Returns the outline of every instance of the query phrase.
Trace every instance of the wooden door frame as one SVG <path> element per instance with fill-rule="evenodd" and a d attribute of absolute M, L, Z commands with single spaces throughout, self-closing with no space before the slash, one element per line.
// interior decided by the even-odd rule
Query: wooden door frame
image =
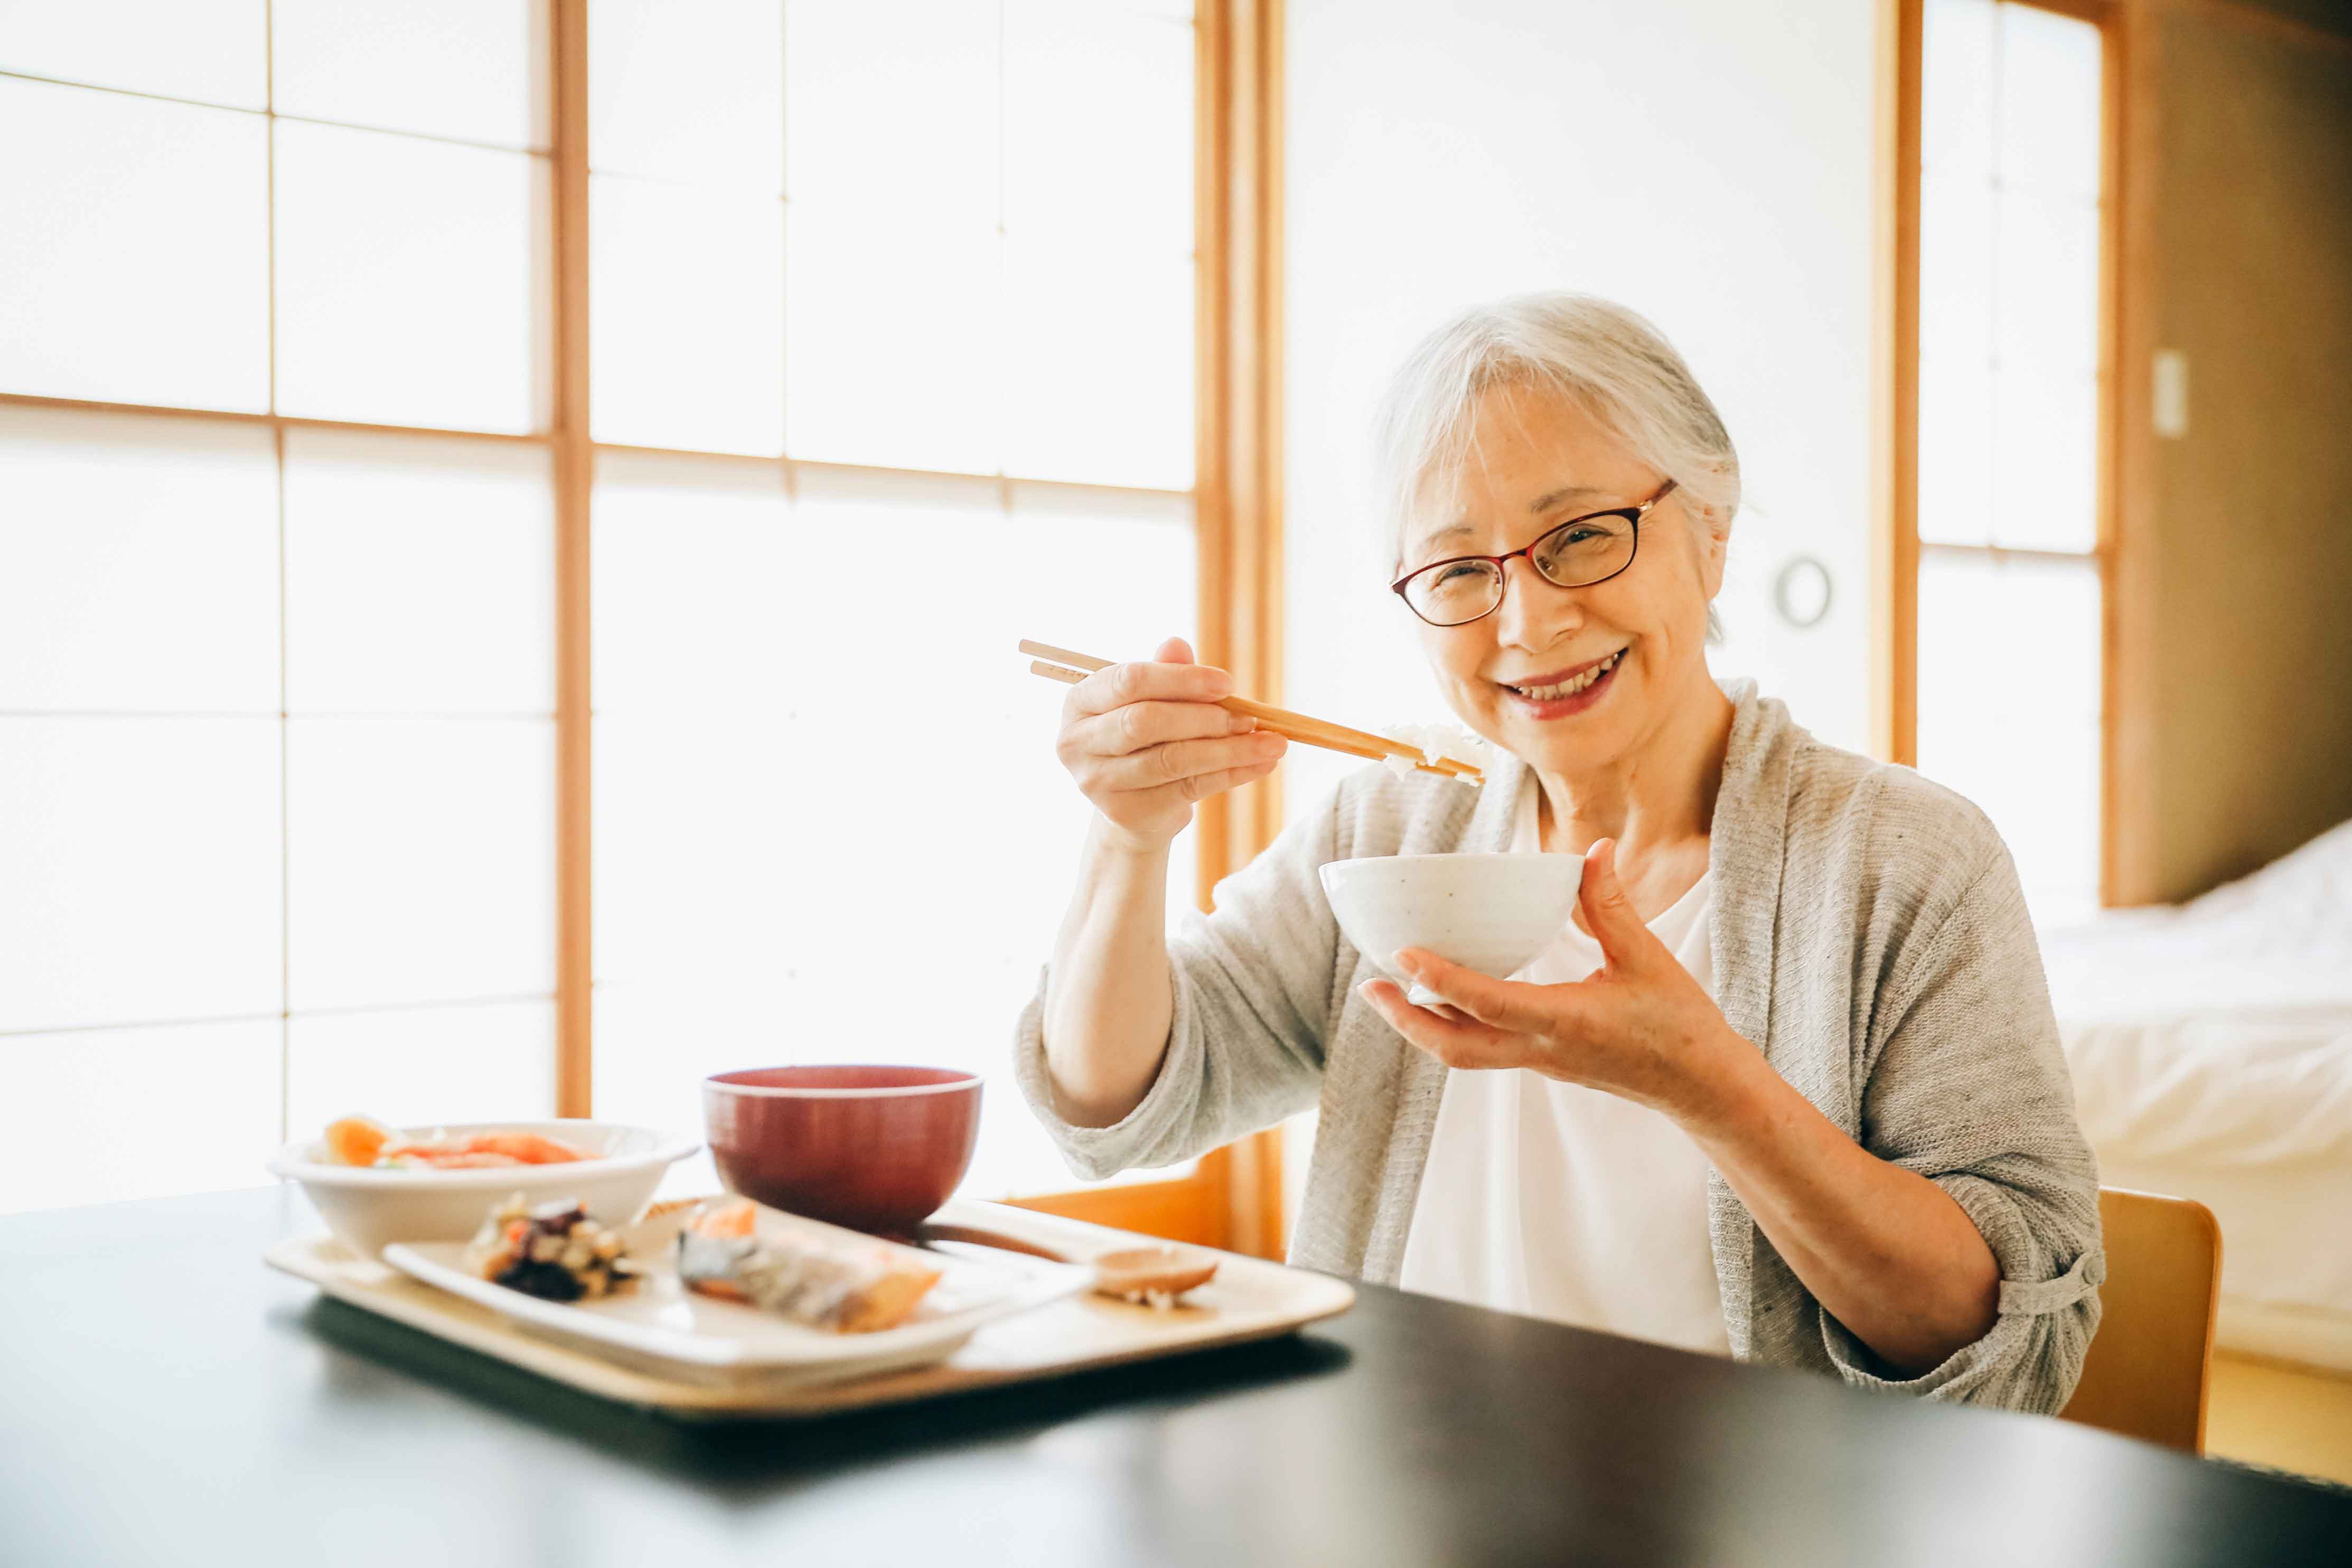
<path fill-rule="evenodd" d="M 1917 477 L 1921 121 L 1924 0 L 1881 0 L 1877 35 L 1876 131 L 1878 152 L 1874 172 L 1874 498 L 1878 525 L 1873 531 L 1872 706 L 1874 748 L 1887 761 L 1916 765 Z"/>

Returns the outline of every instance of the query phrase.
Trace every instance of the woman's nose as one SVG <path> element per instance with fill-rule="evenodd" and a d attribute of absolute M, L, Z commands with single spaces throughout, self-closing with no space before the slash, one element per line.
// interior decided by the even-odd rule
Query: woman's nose
<path fill-rule="evenodd" d="M 1561 588 L 1541 576 L 1523 556 L 1505 561 L 1502 601 L 1495 612 L 1496 639 L 1503 644 L 1539 649 L 1558 642 L 1558 632 L 1581 617 L 1578 593 Z"/>

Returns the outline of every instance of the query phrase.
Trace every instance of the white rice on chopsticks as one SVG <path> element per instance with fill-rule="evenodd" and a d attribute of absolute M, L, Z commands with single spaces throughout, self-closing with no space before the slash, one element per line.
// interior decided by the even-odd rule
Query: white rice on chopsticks
<path fill-rule="evenodd" d="M 1479 769 L 1482 775 L 1492 766 L 1495 754 L 1493 747 L 1482 737 L 1458 726 L 1435 724 L 1401 724 L 1382 727 L 1379 733 L 1385 737 L 1420 748 L 1424 763 L 1433 764 L 1444 758 Z M 1409 757 L 1391 757 L 1382 760 L 1385 767 L 1401 777 L 1412 775 L 1420 765 Z M 1463 783 L 1483 782 L 1462 779 Z"/>

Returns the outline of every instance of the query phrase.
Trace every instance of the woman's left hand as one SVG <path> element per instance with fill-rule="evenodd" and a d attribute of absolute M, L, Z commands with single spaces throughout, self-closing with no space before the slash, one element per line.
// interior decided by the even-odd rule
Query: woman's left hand
<path fill-rule="evenodd" d="M 1582 982 L 1543 986 L 1496 980 L 1419 949 L 1406 949 L 1398 965 L 1450 1005 L 1437 1010 L 1412 1006 L 1398 987 L 1383 978 L 1362 989 L 1408 1041 L 1459 1069 L 1530 1068 L 1548 1076 L 1616 1094 L 1667 1114 L 1699 1145 L 1773 1246 L 1830 1314 L 1906 1376 L 1921 1375 L 1984 1335 L 1996 1321 L 2001 1272 L 1989 1245 L 1954 1197 L 1927 1177 L 1874 1155 L 1774 1072 L 1758 1050 L 1738 1035 L 1701 986 L 1637 916 L 1615 873 L 1613 843 L 1603 840 L 1587 858 L 1579 900 L 1586 925 L 1602 947 L 1603 966 Z"/>
<path fill-rule="evenodd" d="M 1639 918 L 1616 875 L 1614 841 L 1603 840 L 1587 856 L 1578 899 L 1586 925 L 1602 951 L 1603 966 L 1585 980 L 1551 986 L 1497 980 L 1415 947 L 1396 955 L 1396 966 L 1449 1004 L 1444 1010 L 1413 1006 L 1398 986 L 1383 978 L 1367 982 L 1362 992 L 1409 1042 L 1458 1069 L 1528 1068 L 1556 1079 L 1604 1091 L 1659 1111 L 1688 1127 L 1714 1111 L 1757 1052 L 1737 1036 L 1705 988 Z"/>

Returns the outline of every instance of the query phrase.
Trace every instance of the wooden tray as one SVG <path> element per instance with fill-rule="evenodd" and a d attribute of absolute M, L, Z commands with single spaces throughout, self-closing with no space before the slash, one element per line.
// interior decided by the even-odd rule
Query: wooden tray
<path fill-rule="evenodd" d="M 987 1325 L 943 1362 L 847 1382 L 814 1385 L 754 1380 L 714 1384 L 666 1375 L 660 1368 L 610 1360 L 569 1342 L 535 1334 L 488 1308 L 424 1284 L 374 1260 L 361 1258 L 328 1235 L 280 1241 L 263 1255 L 268 1265 L 316 1284 L 331 1297 L 597 1396 L 689 1418 L 811 1416 L 1055 1376 L 1087 1369 L 1272 1337 L 1349 1310 L 1356 1293 L 1343 1281 L 1237 1254 L 1221 1252 L 1218 1276 L 1165 1312 L 1087 1293 Z M 935 1216 L 938 1222 L 989 1229 L 1051 1248 L 1092 1253 L 1121 1239 L 1139 1244 L 1151 1239 L 1007 1206 L 955 1200 Z"/>

